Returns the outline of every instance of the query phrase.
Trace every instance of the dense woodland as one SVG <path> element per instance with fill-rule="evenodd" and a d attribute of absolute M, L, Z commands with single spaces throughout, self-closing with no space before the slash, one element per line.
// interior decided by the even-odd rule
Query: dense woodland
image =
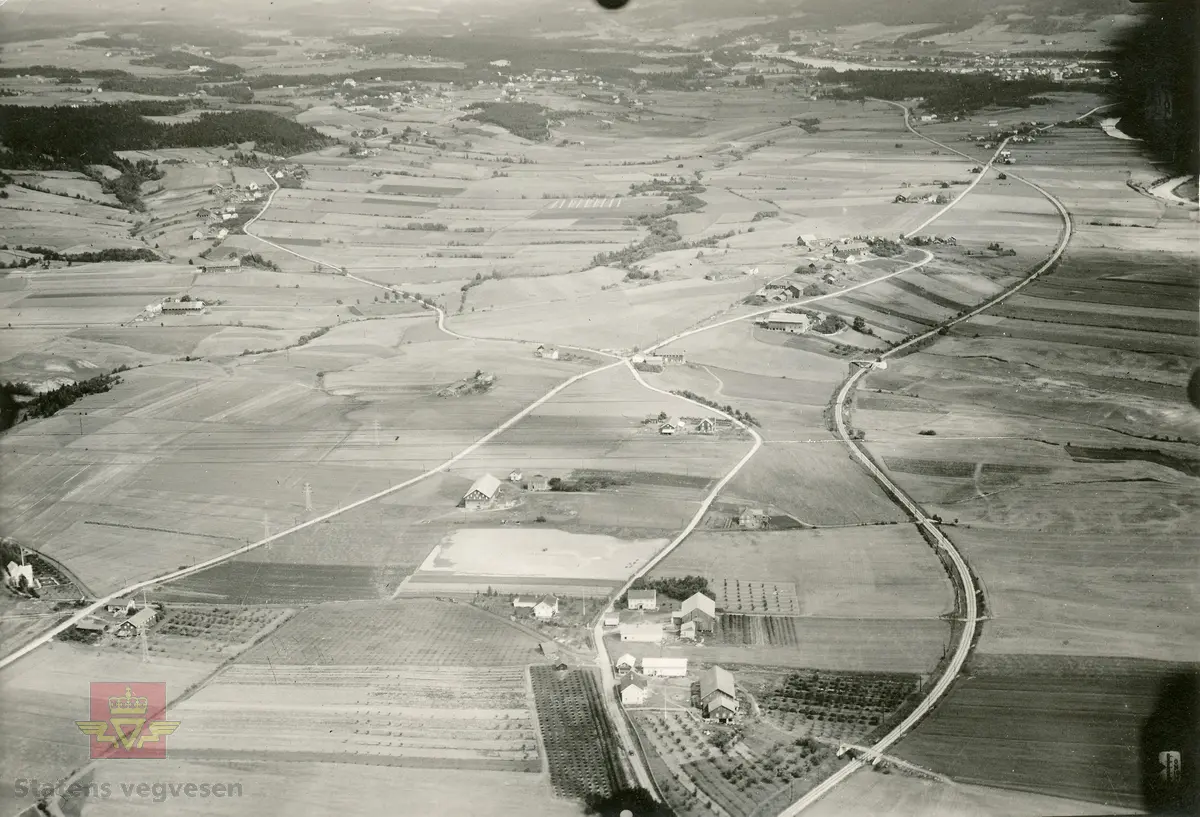
<path fill-rule="evenodd" d="M 467 108 L 473 112 L 462 118 L 474 120 L 503 127 L 517 136 L 534 141 L 544 141 L 550 137 L 546 110 L 543 106 L 532 103 L 516 102 L 502 102 L 500 103 L 475 103 Z"/>
<path fill-rule="evenodd" d="M 119 165 L 115 151 L 171 148 L 209 147 L 253 141 L 257 150 L 283 155 L 295 154 L 330 145 L 335 141 L 311 128 L 264 111 L 238 111 L 204 114 L 190 122 L 163 124 L 146 119 L 145 115 L 171 115 L 187 109 L 187 102 L 107 104 L 76 108 L 65 106 L 39 107 L 6 107 L 0 115 L 0 141 L 9 151 L 4 164 L 17 169 L 53 169 L 84 170 L 88 165 L 99 164 Z"/>
<path fill-rule="evenodd" d="M 857 70 L 840 72 L 830 69 L 823 69 L 816 74 L 819 81 L 829 86 L 825 93 L 833 98 L 859 100 L 869 97 L 897 100 L 924 97 L 923 109 L 941 116 L 968 115 L 988 106 L 1025 108 L 1050 101 L 1036 94 L 1065 89 L 1062 83 L 1041 77 L 1013 81 L 1000 79 L 987 74 L 953 74 L 937 71 L 891 71 Z M 1073 84 L 1071 88 L 1080 89 L 1080 84 Z"/>

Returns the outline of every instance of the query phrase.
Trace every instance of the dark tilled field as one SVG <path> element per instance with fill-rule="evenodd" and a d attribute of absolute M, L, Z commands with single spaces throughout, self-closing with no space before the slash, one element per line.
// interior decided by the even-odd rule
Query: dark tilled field
<path fill-rule="evenodd" d="M 1149 718 L 1163 705 L 1163 689 L 1168 679 L 1186 667 L 1141 660 L 1042 656 L 977 656 L 944 704 L 898 745 L 896 755 L 964 782 L 1025 790 L 1136 809 L 1143 806 L 1141 753 L 1143 730 Z"/>

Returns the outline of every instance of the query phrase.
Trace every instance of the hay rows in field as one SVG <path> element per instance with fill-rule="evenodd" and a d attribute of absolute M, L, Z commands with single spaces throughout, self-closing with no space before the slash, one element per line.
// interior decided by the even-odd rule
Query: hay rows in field
<path fill-rule="evenodd" d="M 627 785 L 620 749 L 606 715 L 595 673 L 589 670 L 573 670 L 557 671 L 543 664 L 530 669 L 540 727 L 550 767 L 551 781 L 556 793 L 568 797 L 584 797 L 590 794 L 607 795 Z"/>

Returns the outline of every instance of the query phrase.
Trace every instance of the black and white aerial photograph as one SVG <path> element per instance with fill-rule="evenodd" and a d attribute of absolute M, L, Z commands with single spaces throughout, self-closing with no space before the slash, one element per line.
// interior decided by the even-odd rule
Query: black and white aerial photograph
<path fill-rule="evenodd" d="M 0 0 L 0 817 L 1080 817 L 1200 814 L 1200 8 L 1186 0 Z"/>

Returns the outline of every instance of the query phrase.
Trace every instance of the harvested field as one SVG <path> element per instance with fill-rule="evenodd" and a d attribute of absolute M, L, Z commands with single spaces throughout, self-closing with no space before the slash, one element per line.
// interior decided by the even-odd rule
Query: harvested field
<path fill-rule="evenodd" d="M 1121 807 L 1142 808 L 1141 750 L 1146 719 L 1172 702 L 1162 697 L 1170 678 L 1181 670 L 1180 666 L 1157 662 L 1025 655 L 1021 656 L 980 656 L 972 659 L 968 677 L 959 681 L 949 699 L 894 749 L 899 756 L 968 783 L 995 785 Z"/>
<path fill-rule="evenodd" d="M 241 657 L 239 663 L 352 665 L 367 664 L 390 666 L 414 665 L 498 667 L 524 665 L 532 658 L 538 641 L 502 620 L 484 613 L 468 605 L 419 599 L 384 602 L 349 602 L 342 604 L 328 604 L 306 608 Z"/>
<path fill-rule="evenodd" d="M 704 575 L 718 594 L 724 594 L 726 611 L 761 613 L 763 609 L 738 609 L 727 602 L 733 601 L 725 582 L 789 583 L 794 590 L 795 610 L 773 610 L 773 592 L 765 612 L 834 617 L 872 616 L 884 619 L 934 619 L 952 608 L 952 590 L 938 559 L 914 528 L 908 525 L 851 527 L 819 530 L 695 532 L 653 570 L 650 577 Z M 786 587 L 780 596 L 782 606 L 788 597 Z"/>
<path fill-rule="evenodd" d="M 723 501 L 773 505 L 804 522 L 815 525 L 827 525 L 903 521 L 904 515 L 860 466 L 850 459 L 848 451 L 839 444 L 789 445 L 768 443 L 739 473 L 720 496 Z"/>
<path fill-rule="evenodd" d="M 606 714 L 595 671 L 578 669 L 558 671 L 548 666 L 538 665 L 530 668 L 539 725 L 550 766 L 550 777 L 557 795 L 567 797 L 584 797 L 590 794 L 607 795 L 628 785 L 620 749 Z"/>
<path fill-rule="evenodd" d="M 299 759 L 317 757 L 338 762 L 530 772 L 541 771 L 522 667 L 481 668 L 463 667 L 336 667 L 241 664 L 232 668 L 172 712 L 189 725 L 171 754 L 178 757 L 243 759 L 267 755 L 281 760 L 294 751 Z"/>
<path fill-rule="evenodd" d="M 154 764 L 107 764 L 98 768 L 93 780 L 119 791 L 120 784 L 156 783 L 166 779 L 222 782 L 241 785 L 242 796 L 222 800 L 181 797 L 171 800 L 171 813 L 185 817 L 252 817 L 266 813 L 301 814 L 313 817 L 340 817 L 345 814 L 381 811 L 400 817 L 427 817 L 434 814 L 470 814 L 482 817 L 500 817 L 534 811 L 547 817 L 579 817 L 581 810 L 577 803 L 553 798 L 549 788 L 540 775 L 481 770 L 335 763 L 263 755 L 252 760 L 223 761 L 218 759 L 170 758 Z M 129 814 L 130 802 L 121 796 L 105 800 L 88 800 L 84 814 L 100 817 L 118 817 Z"/>
<path fill-rule="evenodd" d="M 1075 817 L 1079 815 L 1138 814 L 1137 810 L 1098 805 L 1094 803 L 992 787 L 946 783 L 898 773 L 865 771 L 850 778 L 812 806 L 811 813 L 815 817 L 874 817 L 883 813 L 900 817 L 959 817 L 963 815 L 1037 815 L 1041 817 Z"/>
<path fill-rule="evenodd" d="M 332 601 L 364 600 L 390 597 L 402 579 L 411 572 L 413 566 L 386 565 L 382 566 L 289 563 L 283 564 L 251 560 L 235 559 L 154 590 L 156 597 L 165 601 L 209 601 L 242 604 L 293 604 Z"/>

